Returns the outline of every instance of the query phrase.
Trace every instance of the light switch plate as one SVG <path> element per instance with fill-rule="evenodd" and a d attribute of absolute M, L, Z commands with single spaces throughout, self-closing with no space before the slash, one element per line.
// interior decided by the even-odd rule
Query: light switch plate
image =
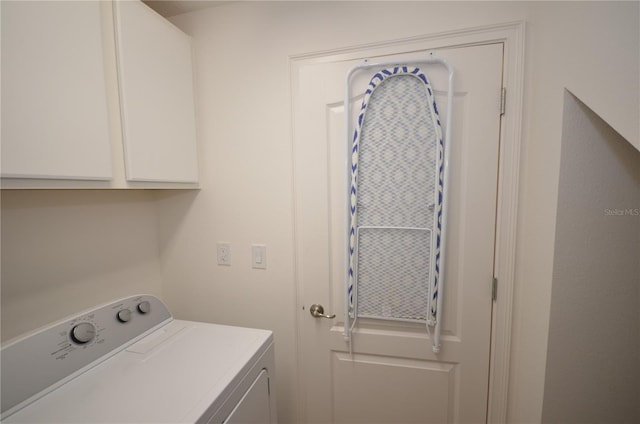
<path fill-rule="evenodd" d="M 267 267 L 266 245 L 253 244 L 251 247 L 252 255 L 252 268 L 257 269 L 266 269 Z"/>

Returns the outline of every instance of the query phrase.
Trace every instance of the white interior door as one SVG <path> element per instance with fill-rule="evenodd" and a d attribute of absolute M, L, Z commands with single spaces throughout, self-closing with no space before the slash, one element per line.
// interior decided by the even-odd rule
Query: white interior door
<path fill-rule="evenodd" d="M 453 132 L 447 143 L 451 150 L 449 207 L 441 349 L 439 354 L 434 354 L 424 324 L 359 319 L 350 348 L 343 336 L 346 267 L 347 155 L 348 148 L 344 125 L 344 79 L 349 69 L 367 57 L 371 62 L 396 61 L 410 64 L 411 59 L 428 54 L 412 45 L 388 47 L 339 56 L 302 60 L 294 64 L 294 139 L 296 254 L 296 274 L 298 286 L 298 323 L 300 343 L 301 411 L 307 422 L 338 423 L 419 423 L 484 422 L 486 417 L 489 364 L 497 179 L 500 120 L 499 102 L 502 82 L 503 44 L 498 44 L 439 49 L 433 54 L 448 60 L 456 72 L 453 112 Z M 421 66 L 434 87 L 443 128 L 447 120 L 447 74 L 445 68 L 435 65 Z M 358 74 L 353 82 L 352 117 L 358 112 L 365 88 L 374 71 Z M 334 319 L 311 317 L 309 306 L 322 303 L 326 314 L 337 314 Z"/>

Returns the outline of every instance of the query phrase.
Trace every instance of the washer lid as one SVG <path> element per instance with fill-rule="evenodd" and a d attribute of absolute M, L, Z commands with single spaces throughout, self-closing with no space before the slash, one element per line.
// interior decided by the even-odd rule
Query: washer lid
<path fill-rule="evenodd" d="M 272 336 L 270 331 L 175 320 L 28 406 L 2 421 L 9 423 L 49 423 L 53 422 L 76 423 L 96 423 L 100 422 L 119 423 L 195 423 L 212 404 L 222 403 L 255 361 L 271 345 Z"/>

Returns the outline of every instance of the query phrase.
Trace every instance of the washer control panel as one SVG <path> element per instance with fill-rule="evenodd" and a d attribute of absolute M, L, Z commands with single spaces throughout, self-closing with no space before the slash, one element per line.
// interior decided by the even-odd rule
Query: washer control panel
<path fill-rule="evenodd" d="M 136 295 L 103 305 L 67 318 L 7 344 L 2 349 L 1 371 L 4 385 L 13 389 L 3 390 L 1 399 L 2 417 L 19 407 L 21 403 L 52 385 L 83 369 L 104 356 L 120 351 L 137 340 L 141 336 L 171 321 L 173 317 L 161 300 L 151 295 Z M 26 380 L 25 375 L 37 376 Z"/>

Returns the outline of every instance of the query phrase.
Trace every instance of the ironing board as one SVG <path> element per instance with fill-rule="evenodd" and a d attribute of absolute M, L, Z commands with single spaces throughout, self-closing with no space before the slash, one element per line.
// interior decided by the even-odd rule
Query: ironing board
<path fill-rule="evenodd" d="M 345 105 L 349 105 L 351 75 L 356 71 L 375 69 L 365 92 L 355 128 L 351 131 L 350 110 L 346 111 L 350 149 L 348 216 L 348 266 L 344 337 L 352 344 L 352 333 L 358 318 L 364 318 L 425 323 L 428 332 L 433 327 L 432 350 L 439 353 L 443 272 L 446 223 L 446 175 L 448 167 L 448 156 L 433 88 L 426 74 L 414 64 L 439 64 L 445 66 L 449 74 L 448 107 L 446 135 L 450 133 L 452 99 L 453 69 L 444 59 L 430 57 L 410 65 L 384 64 L 363 64 L 352 69 L 347 76 Z"/>

